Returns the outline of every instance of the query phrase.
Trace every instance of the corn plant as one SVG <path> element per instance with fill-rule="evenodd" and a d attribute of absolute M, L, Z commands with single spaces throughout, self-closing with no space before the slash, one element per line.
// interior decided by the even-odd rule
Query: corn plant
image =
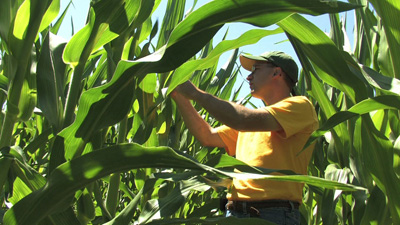
<path fill-rule="evenodd" d="M 301 1 L 291 0 L 223 0 L 213 1 L 185 15 L 185 0 L 169 0 L 163 22 L 152 21 L 151 16 L 161 0 L 92 0 L 87 18 L 87 24 L 67 42 L 56 35 L 67 11 L 60 12 L 60 0 L 0 0 L 0 87 L 1 121 L 0 150 L 0 196 L 2 200 L 1 215 L 5 224 L 262 224 L 267 222 L 257 219 L 224 218 L 219 208 L 219 199 L 224 197 L 227 185 L 232 178 L 251 177 L 305 183 L 302 217 L 304 224 L 358 224 L 373 223 L 384 224 L 400 222 L 400 200 L 396 192 L 399 188 L 400 136 L 399 114 L 400 104 L 399 89 L 400 65 L 397 61 L 400 52 L 398 28 L 400 21 L 396 16 L 400 9 L 400 4 L 393 0 L 351 0 L 347 2 L 308 0 Z M 302 71 L 297 91 L 307 96 L 315 103 L 321 125 L 307 144 L 317 142 L 308 175 L 297 175 L 287 171 L 252 167 L 226 155 L 223 149 L 202 147 L 190 134 L 184 125 L 175 105 L 168 96 L 172 89 L 189 79 L 202 89 L 228 100 L 237 101 L 238 91 L 233 88 L 240 69 L 236 63 L 240 47 L 255 43 L 263 37 L 285 32 L 301 63 Z M 214 36 L 225 23 L 248 23 L 258 27 L 247 31 L 235 40 L 215 40 Z M 355 13 L 354 51 L 346 46 L 345 21 L 340 21 L 338 13 L 350 10 Z M 329 37 L 300 14 L 320 15 L 330 13 L 332 30 Z M 233 52 L 223 68 L 217 69 L 219 58 L 226 51 Z M 203 117 L 213 126 L 220 125 L 208 113 L 195 106 Z M 271 31 L 267 28 L 275 23 L 280 27 Z M 269 174 L 273 172 L 281 172 L 279 176 Z M 248 96 L 242 103 L 249 103 Z"/>

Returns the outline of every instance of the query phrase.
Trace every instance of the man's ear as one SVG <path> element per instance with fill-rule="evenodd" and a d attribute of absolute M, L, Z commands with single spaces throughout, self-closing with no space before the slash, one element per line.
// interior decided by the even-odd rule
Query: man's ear
<path fill-rule="evenodd" d="M 275 72 L 274 70 L 273 76 L 281 75 L 279 76 L 281 76 L 283 71 L 282 70 L 280 67 L 275 67 Z"/>

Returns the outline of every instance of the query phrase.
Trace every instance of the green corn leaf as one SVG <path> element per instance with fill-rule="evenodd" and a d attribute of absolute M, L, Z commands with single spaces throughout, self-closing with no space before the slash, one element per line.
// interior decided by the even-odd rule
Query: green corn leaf
<path fill-rule="evenodd" d="M 233 97 L 232 100 L 232 101 L 236 101 L 237 100 L 236 98 L 238 97 L 232 95 L 232 91 L 234 91 L 235 86 L 237 80 L 238 70 L 237 70 L 233 72 L 232 75 L 224 87 L 221 91 L 219 95 L 222 98 L 220 99 L 224 99 L 228 101 L 231 96 Z M 239 86 L 238 90 L 235 90 L 236 91 L 240 91 L 241 86 L 240 88 Z"/>
<path fill-rule="evenodd" d="M 222 67 L 220 71 L 218 72 L 217 76 L 217 78 L 219 74 L 222 78 L 219 78 L 218 90 L 220 90 L 220 94 L 219 95 L 221 99 L 229 100 L 231 96 L 232 91 L 236 83 L 238 72 L 238 70 L 233 71 L 233 68 L 235 63 L 238 56 L 238 50 L 237 50 L 232 53 L 230 60 L 227 63 L 227 65 Z M 231 74 L 232 75 L 228 78 L 227 74 Z M 222 86 L 224 88 L 221 90 Z M 228 80 L 228 81 L 225 80 L 229 79 Z"/>
<path fill-rule="evenodd" d="M 140 88 L 145 92 L 151 94 L 156 92 L 157 82 L 157 75 L 155 73 L 151 73 L 146 75 L 139 85 Z"/>
<path fill-rule="evenodd" d="M 95 209 L 94 204 L 92 200 L 92 196 L 90 192 L 89 192 L 86 187 L 77 201 L 77 207 L 76 209 L 77 213 L 77 217 L 81 224 L 87 224 L 94 219 L 95 215 Z"/>
<path fill-rule="evenodd" d="M 286 181 L 304 182 L 312 185 L 335 189 L 341 189 L 346 191 L 365 190 L 362 188 L 319 178 L 301 175 L 293 175 L 277 176 L 259 173 L 239 173 L 229 172 L 213 168 L 196 162 L 182 155 L 167 147 L 156 147 L 148 148 L 135 144 L 122 144 L 95 151 L 84 155 L 61 165 L 51 173 L 45 186 L 22 199 L 9 210 L 7 212 L 4 218 L 5 224 L 36 224 L 45 217 L 64 208 L 76 191 L 98 179 L 112 173 L 121 172 L 137 168 L 181 168 L 198 170 L 212 173 L 239 179 L 245 178 L 281 180 Z"/>
<path fill-rule="evenodd" d="M 2 192 L 3 188 L 4 185 L 7 179 L 9 174 L 9 170 L 11 165 L 12 162 L 13 164 L 14 159 L 15 158 L 6 154 L 0 154 L 0 193 Z"/>
<path fill-rule="evenodd" d="M 66 46 L 65 50 L 63 54 L 63 59 L 65 63 L 70 63 L 73 65 L 71 66 L 76 66 L 79 61 L 79 58 L 84 50 L 85 46 L 85 45 L 88 41 L 92 30 L 94 26 L 94 12 L 92 8 L 90 8 L 89 15 L 90 15 L 90 19 L 87 25 L 76 33 L 71 39 Z"/>
<path fill-rule="evenodd" d="M 36 152 L 39 148 L 42 148 L 46 146 L 46 145 L 49 141 L 51 139 L 54 137 L 52 128 L 50 128 L 45 130 L 27 145 L 24 149 L 24 151 L 30 154 L 32 154 Z"/>
<path fill-rule="evenodd" d="M 331 14 L 329 15 L 331 26 L 331 28 L 330 37 L 337 47 L 341 50 L 343 50 L 344 42 L 344 36 L 341 25 L 340 21 L 339 16 L 338 14 Z"/>
<path fill-rule="evenodd" d="M 31 7 L 30 3 L 31 1 L 29 0 L 28 1 L 24 1 L 24 3 L 22 3 L 16 15 L 15 22 L 15 24 L 18 26 L 14 26 L 13 33 L 13 34 L 17 39 L 22 40 L 24 37 L 29 24 L 30 12 L 30 7 Z"/>
<path fill-rule="evenodd" d="M 233 225 L 231 224 L 240 225 L 247 225 L 251 224 L 264 225 L 272 225 L 277 223 L 268 222 L 267 220 L 258 218 L 246 218 L 228 217 L 224 217 L 220 216 L 218 217 L 196 218 L 174 218 L 170 219 L 166 218 L 155 220 L 145 224 L 150 225 L 169 225 L 167 224 L 173 225 L 177 224 L 194 225 L 200 224 L 209 225 L 216 225 L 214 224 L 223 225 Z"/>
<path fill-rule="evenodd" d="M 26 121 L 30 119 L 32 115 L 34 109 L 36 105 L 37 98 L 37 94 L 36 87 L 33 87 L 36 85 L 32 76 L 33 75 L 28 75 L 27 79 L 25 80 L 24 80 L 22 88 L 18 107 L 19 109 L 18 119 L 24 121 Z"/>
<path fill-rule="evenodd" d="M 119 191 L 120 179 L 120 175 L 119 173 L 115 173 L 110 175 L 109 185 L 105 202 L 106 202 L 106 207 L 108 211 L 111 215 L 113 217 L 115 217 L 117 208 L 119 201 Z"/>
<path fill-rule="evenodd" d="M 90 54 L 97 50 L 102 46 L 116 38 L 129 27 L 133 20 L 140 5 L 140 1 L 124 0 L 113 1 L 111 0 L 104 0 L 99 2 L 90 8 L 90 14 L 89 23 L 71 38 L 66 47 L 63 56 L 64 61 L 74 67 L 80 62 L 85 62 Z"/>
<path fill-rule="evenodd" d="M 56 36 L 48 33 L 43 42 L 42 48 L 37 67 L 37 75 L 36 79 L 38 96 L 38 106 L 46 117 L 56 130 L 60 129 L 62 124 L 62 120 L 63 104 L 62 106 L 61 101 L 63 94 L 65 63 L 60 62 L 62 51 L 66 43 Z"/>
<path fill-rule="evenodd" d="M 221 202 L 220 198 L 212 198 L 210 199 L 206 202 L 204 202 L 201 196 L 194 196 L 190 198 L 197 203 L 200 202 L 199 204 L 195 204 L 195 205 L 190 207 L 194 210 L 188 215 L 187 214 L 187 218 L 211 218 L 212 214 L 221 206 Z"/>
<path fill-rule="evenodd" d="M 136 208 L 144 191 L 144 188 L 142 188 L 136 195 L 133 200 L 130 201 L 130 202 L 118 215 L 108 222 L 103 225 L 119 225 L 130 224 L 136 210 Z"/>
<path fill-rule="evenodd" d="M 12 203 L 12 204 L 16 204 L 18 202 L 22 199 L 23 199 L 27 196 L 32 193 L 32 190 L 18 177 L 14 180 L 13 185 L 13 194 L 9 199 L 8 197 L 8 201 Z"/>
<path fill-rule="evenodd" d="M 321 136 L 329 130 L 341 123 L 352 118 L 377 110 L 386 109 L 400 109 L 400 96 L 392 95 L 387 95 L 383 96 L 380 96 L 362 101 L 352 107 L 347 111 L 342 111 L 338 112 L 332 116 L 316 131 L 314 131 L 310 138 L 305 146 L 309 146 L 313 142 L 319 137 Z"/>
<path fill-rule="evenodd" d="M 355 127 L 354 132 L 354 144 L 353 142 L 354 150 L 354 159 L 351 160 L 352 164 L 351 163 L 352 169 L 352 170 L 355 176 L 360 183 L 361 184 L 366 187 L 371 191 L 376 185 L 374 179 L 372 175 L 369 171 L 369 167 L 361 166 L 357 166 L 362 164 L 366 162 L 365 161 L 363 153 L 364 153 L 363 146 L 363 142 L 361 134 L 361 130 L 363 129 L 362 124 L 362 120 L 361 119 L 357 119 L 354 126 Z"/>
<path fill-rule="evenodd" d="M 381 90 L 389 92 L 388 94 L 395 94 L 400 95 L 400 80 L 398 79 L 386 76 L 383 75 L 368 67 L 362 65 L 361 67 L 361 71 L 365 78 L 369 83 L 370 85 L 375 87 Z"/>
<path fill-rule="evenodd" d="M 212 95 L 216 95 L 217 91 L 221 90 L 222 86 L 225 85 L 230 78 L 234 68 L 238 55 L 239 50 L 237 49 L 235 50 L 234 50 L 230 57 L 227 61 L 215 75 L 212 79 L 210 83 L 207 87 L 206 92 L 212 94 Z M 224 99 L 221 95 L 220 98 Z"/>
<path fill-rule="evenodd" d="M 384 50 L 388 50 L 390 56 L 390 61 L 383 62 L 393 66 L 393 76 L 391 74 L 388 76 L 394 77 L 400 80 L 400 67 L 399 63 L 395 63 L 400 56 L 400 34 L 399 30 L 400 24 L 400 20 L 398 16 L 400 12 L 400 2 L 395 0 L 377 1 L 379 0 L 370 0 L 371 3 L 376 10 L 382 20 L 383 25 L 386 36 L 388 47 Z"/>
<path fill-rule="evenodd" d="M 149 45 L 151 41 L 155 34 L 153 34 L 153 32 L 157 32 L 158 27 L 157 26 L 158 24 L 156 23 L 153 29 L 152 24 L 152 22 L 150 17 L 145 21 L 143 22 L 140 31 L 140 35 L 137 42 L 139 44 L 148 39 L 149 43 L 148 41 Z"/>
<path fill-rule="evenodd" d="M 63 131 L 60 135 L 61 136 L 59 149 L 65 149 L 65 156 L 67 160 L 80 155 L 87 141 L 93 132 L 105 126 L 115 124 L 125 116 L 130 108 L 134 86 L 134 81 L 136 78 L 140 81 L 147 73 L 160 73 L 169 71 L 175 69 L 199 51 L 215 34 L 219 29 L 223 23 L 237 21 L 251 22 L 260 25 L 270 25 L 289 15 L 294 10 L 316 14 L 349 9 L 355 7 L 351 5 L 338 3 L 337 7 L 332 7 L 328 4 L 322 4 L 318 1 L 280 1 L 279 4 L 271 1 L 240 1 L 235 3 L 223 0 L 209 3 L 192 13 L 174 29 L 168 42 L 168 44 L 149 56 L 133 62 L 125 61 L 121 61 L 118 65 L 111 81 L 100 88 L 90 90 L 86 92 L 81 96 L 78 113 L 76 120 L 73 125 Z M 291 11 L 282 14 L 282 8 L 286 8 Z M 264 16 L 262 22 L 259 21 L 259 16 Z M 272 13 L 267 16 L 264 13 Z M 278 19 L 275 15 L 281 15 Z M 238 3 L 242 7 L 238 7 Z M 63 143 L 67 144 L 63 147 Z"/>
<path fill-rule="evenodd" d="M 393 167 L 398 177 L 400 177 L 400 135 L 396 140 L 394 144 L 394 152 Z"/>
<path fill-rule="evenodd" d="M 8 78 L 2 74 L 0 74 L 0 89 L 5 95 L 7 91 L 8 89 Z"/>
<path fill-rule="evenodd" d="M 80 223 L 75 214 L 74 208 L 70 207 L 64 211 L 53 215 L 44 220 L 41 222 L 48 221 L 47 224 L 67 225 L 80 225 Z M 47 223 L 42 223 L 45 224 Z"/>
<path fill-rule="evenodd" d="M 64 61 L 75 68 L 69 90 L 64 115 L 64 127 L 70 125 L 73 121 L 75 110 L 81 94 L 80 86 L 86 62 L 92 53 L 116 38 L 121 34 L 128 30 L 137 13 L 136 13 L 140 6 L 140 2 L 132 0 L 120 0 L 116 1 L 108 0 L 103 0 L 95 3 L 90 9 L 89 24 L 72 37 L 65 49 L 63 56 Z M 56 161 L 61 161 L 58 157 L 51 163 L 57 165 Z M 114 69 L 112 66 L 110 66 L 110 76 Z M 109 60 L 110 65 L 114 62 Z"/>
<path fill-rule="evenodd" d="M 325 224 L 330 225 L 334 225 L 335 223 L 336 216 L 335 213 L 335 209 L 338 202 L 338 200 L 334 200 L 333 197 L 333 192 L 330 190 L 324 190 L 322 195 L 321 206 L 322 204 L 321 215 L 322 223 Z"/>
<path fill-rule="evenodd" d="M 365 211 L 360 224 L 370 224 L 376 222 L 376 224 L 385 224 L 390 223 L 389 221 L 385 221 L 385 219 L 387 219 L 386 213 L 388 213 L 388 209 L 386 201 L 386 197 L 379 188 L 375 187 L 371 192 L 371 194 L 368 202 L 367 202 Z"/>
<path fill-rule="evenodd" d="M 45 187 L 24 198 L 8 211 L 4 219 L 6 224 L 36 224 L 43 218 L 65 206 L 65 201 L 69 202 L 69 197 L 73 195 L 77 190 L 98 179 L 112 173 L 119 172 L 135 168 L 158 167 L 174 167 L 198 169 L 200 167 L 190 160 L 177 154 L 170 149 L 164 147 L 154 148 L 147 148 L 134 144 L 128 144 L 126 145 L 120 145 L 97 151 L 87 154 L 72 161 L 62 165 L 52 172 Z M 32 213 L 26 214 L 27 211 L 31 211 Z M 49 200 L 48 196 L 53 196 Z M 44 202 L 47 204 L 41 206 Z M 34 210 L 28 210 L 26 207 Z"/>
<path fill-rule="evenodd" d="M 393 222 L 395 224 L 400 222 L 400 196 L 396 193 L 400 188 L 400 181 L 395 173 L 393 169 L 393 146 L 392 142 L 376 129 L 371 119 L 368 115 L 362 115 L 362 123 L 361 136 L 363 141 L 361 146 L 362 152 L 362 157 L 364 161 L 368 166 L 368 170 L 374 179 L 374 181 L 387 197 L 389 207 Z"/>
<path fill-rule="evenodd" d="M 19 7 L 23 2 L 23 0 L 16 0 L 18 1 L 12 0 L 3 0 L 1 1 L 0 2 L 0 15 L 2 15 L 0 18 L 0 36 L 3 42 L 7 43 L 10 29 L 11 26 L 16 14 Z"/>
<path fill-rule="evenodd" d="M 69 8 L 72 4 L 72 0 L 70 0 L 70 1 L 62 13 L 57 20 L 53 25 L 50 30 L 52 33 L 57 34 L 58 34 L 59 28 L 60 30 L 61 25 L 64 20 Z"/>
<path fill-rule="evenodd" d="M 166 12 L 163 19 L 160 31 L 160 34 L 158 38 L 157 47 L 158 48 L 166 44 L 167 43 L 172 31 L 183 18 L 184 15 L 185 5 L 186 0 L 168 0 L 167 7 L 168 10 Z"/>
<path fill-rule="evenodd" d="M 101 85 L 102 80 L 106 80 L 107 74 L 107 64 L 106 57 L 104 54 L 103 56 L 99 61 L 97 64 L 96 70 L 94 72 L 89 78 L 87 83 L 88 89 L 90 89 Z"/>
<path fill-rule="evenodd" d="M 143 212 L 139 218 L 138 222 L 141 224 L 143 223 L 147 223 L 155 218 L 167 218 L 174 214 L 185 202 L 191 190 L 198 190 L 205 191 L 209 189 L 210 187 L 202 182 L 200 182 L 195 179 L 188 180 L 179 182 L 172 192 L 167 195 L 167 196 L 160 199 L 153 199 L 147 202 Z"/>
<path fill-rule="evenodd" d="M 331 164 L 326 168 L 325 173 L 325 179 L 341 182 L 339 183 L 347 183 L 351 175 L 351 173 L 350 169 L 346 168 L 342 169 L 337 166 L 338 165 Z M 332 201 L 335 201 L 339 197 L 342 192 L 341 190 L 336 190 L 335 189 L 334 194 Z"/>
<path fill-rule="evenodd" d="M 49 27 L 50 23 L 57 17 L 60 9 L 60 0 L 52 0 L 47 10 L 43 16 L 38 32 L 40 32 L 44 30 Z"/>
<path fill-rule="evenodd" d="M 361 64 L 369 65 L 373 60 L 373 50 L 375 45 L 376 44 L 372 42 L 376 35 L 376 31 L 375 27 L 378 25 L 377 19 L 373 13 L 368 7 L 356 9 L 355 19 L 353 20 L 357 21 L 357 25 L 355 28 L 355 47 L 354 54 Z M 367 6 L 368 2 L 365 0 L 350 0 L 350 2 L 355 3 L 361 4 Z"/>
<path fill-rule="evenodd" d="M 288 181 L 305 183 L 309 185 L 326 188 L 328 189 L 348 191 L 354 191 L 358 190 L 362 191 L 366 191 L 366 189 L 362 187 L 352 185 L 328 180 L 322 178 L 303 175 L 270 175 L 266 174 L 244 173 L 239 173 L 229 172 L 218 170 L 216 171 L 222 174 L 236 179 L 265 179 L 279 181 Z"/>
<path fill-rule="evenodd" d="M 305 55 L 316 64 L 319 68 L 325 72 L 318 74 L 324 81 L 334 87 L 339 89 L 345 93 L 354 103 L 365 99 L 367 96 L 365 88 L 358 78 L 351 73 L 339 51 L 333 42 L 317 27 L 299 15 L 294 15 L 279 22 L 278 25 L 280 26 L 295 39 L 299 40 L 299 44 Z"/>
<path fill-rule="evenodd" d="M 135 114 L 133 120 L 132 128 L 129 132 L 127 137 L 135 141 L 133 142 L 139 143 L 143 143 L 147 140 L 151 133 L 151 129 L 148 128 L 145 124 L 143 120 L 140 116 L 139 114 Z M 154 124 L 148 123 L 152 125 Z M 136 100 L 135 103 L 137 102 Z"/>
<path fill-rule="evenodd" d="M 136 28 L 143 25 L 144 24 L 148 25 L 150 27 L 147 29 L 151 30 L 151 19 L 150 15 L 153 13 L 153 9 L 154 9 L 158 6 L 155 6 L 155 0 L 150 0 L 148 1 L 141 1 L 140 9 L 137 15 L 132 24 L 132 27 Z M 141 41 L 138 42 L 141 43 Z M 147 20 L 147 24 L 146 22 Z"/>
<path fill-rule="evenodd" d="M 23 63 L 29 56 L 28 52 L 29 53 L 38 33 L 41 26 L 43 17 L 48 9 L 52 1 L 47 0 L 41 1 L 37 1 L 25 0 L 21 5 L 18 10 L 16 14 L 14 22 L 12 25 L 12 32 L 9 33 L 9 47 L 15 56 L 20 57 L 18 60 Z M 43 24 L 48 23 L 47 26 L 51 21 L 48 20 L 54 17 L 54 8 L 52 8 L 47 15 L 48 16 L 46 21 L 43 21 Z"/>
<path fill-rule="evenodd" d="M 303 69 L 305 76 L 306 82 L 310 89 L 309 93 L 318 103 L 319 107 L 321 107 L 320 117 L 324 118 L 328 118 L 335 114 L 338 110 L 334 104 L 330 100 L 327 94 L 323 83 L 313 74 L 325 75 L 326 73 L 313 66 L 306 56 L 302 47 L 298 40 L 294 38 L 289 34 L 287 34 L 290 40 L 294 46 L 304 69 Z M 347 166 L 348 153 L 350 148 L 351 143 L 350 142 L 347 128 L 344 124 L 340 124 L 332 130 L 333 137 L 340 137 L 335 139 L 334 143 L 338 150 L 337 154 L 339 157 L 339 161 L 342 166 Z M 310 142 L 305 145 L 309 147 Z"/>
<path fill-rule="evenodd" d="M 7 146 L 11 145 L 12 129 L 16 121 L 20 110 L 17 108 L 20 104 L 21 91 L 23 88 L 26 77 L 26 74 L 30 72 L 32 46 L 36 39 L 42 18 L 50 3 L 48 0 L 38 1 L 32 1 L 26 0 L 19 8 L 16 14 L 15 19 L 10 27 L 10 31 L 8 34 L 8 44 L 7 49 L 13 56 L 9 65 L 13 65 L 8 68 L 11 73 L 6 75 L 9 77 L 10 86 L 8 94 L 7 109 L 4 120 L 0 140 L 0 146 Z M 27 106 L 22 106 L 25 108 L 20 116 L 25 119 L 26 115 L 31 114 L 30 110 L 34 104 L 31 100 Z M 31 92 L 24 91 L 23 93 L 29 96 L 30 100 L 34 99 Z"/>
<path fill-rule="evenodd" d="M 206 69 L 211 67 L 215 65 L 219 58 L 221 54 L 227 51 L 232 50 L 245 45 L 249 45 L 255 43 L 265 36 L 277 34 L 283 32 L 279 28 L 273 31 L 256 29 L 248 31 L 235 40 L 226 40 L 221 42 L 208 54 L 206 58 L 197 60 L 189 61 L 185 63 L 176 70 L 175 71 L 170 84 L 167 94 L 169 94 L 175 87 L 189 79 L 194 71 Z"/>
<path fill-rule="evenodd" d="M 15 161 L 17 162 L 13 165 L 13 170 L 15 174 L 19 177 L 24 184 L 29 188 L 30 192 L 35 191 L 41 188 L 45 185 L 46 181 L 46 179 L 40 174 L 35 170 L 24 162 L 19 161 Z"/>
<path fill-rule="evenodd" d="M 383 74 L 390 77 L 395 77 L 394 66 L 392 62 L 391 55 L 389 48 L 389 47 L 386 34 L 384 30 L 385 29 L 380 29 L 376 31 L 376 36 L 378 36 L 380 40 L 376 40 L 375 46 L 378 48 L 376 54 L 375 52 L 376 57 L 374 61 L 374 65 L 376 62 L 377 66 L 375 67 L 379 68 L 378 70 Z M 379 20 L 377 20 L 381 23 L 383 21 Z"/>

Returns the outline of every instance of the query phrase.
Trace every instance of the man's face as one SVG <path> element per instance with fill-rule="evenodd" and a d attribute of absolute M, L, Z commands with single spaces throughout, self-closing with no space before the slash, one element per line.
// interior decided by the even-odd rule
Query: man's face
<path fill-rule="evenodd" d="M 251 74 L 248 75 L 247 79 L 249 82 L 251 93 L 254 97 L 263 99 L 261 98 L 264 96 L 265 92 L 270 91 L 271 80 L 275 71 L 276 66 L 268 62 L 261 61 L 257 61 L 253 66 Z"/>

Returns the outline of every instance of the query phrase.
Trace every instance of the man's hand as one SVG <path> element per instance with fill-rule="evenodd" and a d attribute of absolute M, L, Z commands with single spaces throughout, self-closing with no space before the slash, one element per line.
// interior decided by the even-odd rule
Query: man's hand
<path fill-rule="evenodd" d="M 181 96 L 178 95 L 181 95 L 189 99 L 194 99 L 195 97 L 200 91 L 192 82 L 188 81 L 186 81 L 186 82 L 176 87 L 171 93 L 171 97 L 174 99 L 181 97 Z"/>
<path fill-rule="evenodd" d="M 224 143 L 215 130 L 200 116 L 191 103 L 189 99 L 193 99 L 195 95 L 200 96 L 203 92 L 196 87 L 189 81 L 187 81 L 174 89 L 170 94 L 176 103 L 183 118 L 186 126 L 189 130 L 200 142 L 203 146 L 218 147 L 225 147 Z"/>

